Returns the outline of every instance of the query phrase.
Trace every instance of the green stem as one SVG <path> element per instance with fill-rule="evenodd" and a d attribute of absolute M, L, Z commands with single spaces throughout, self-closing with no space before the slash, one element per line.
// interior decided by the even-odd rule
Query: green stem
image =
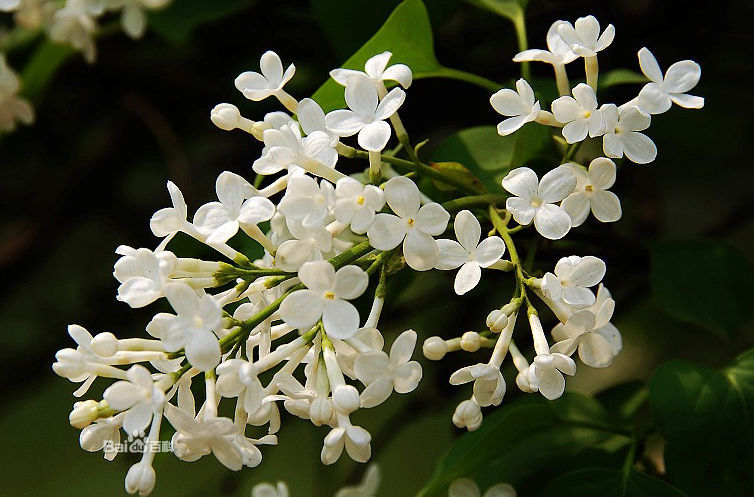
<path fill-rule="evenodd" d="M 457 198 L 443 203 L 442 205 L 447 211 L 452 212 L 479 207 L 488 207 L 489 205 L 504 204 L 507 198 L 507 195 L 491 194 L 484 194 L 478 195 Z"/>
<path fill-rule="evenodd" d="M 584 141 L 582 141 L 570 145 L 567 150 L 562 162 L 565 163 L 571 161 L 576 154 L 580 147 L 583 142 Z"/>
<path fill-rule="evenodd" d="M 526 26 L 523 10 L 521 8 L 520 14 L 516 16 L 513 22 L 517 37 L 519 53 L 528 49 Z M 521 65 L 521 69 L 522 77 L 528 81 L 531 77 L 529 62 L 523 62 Z"/>

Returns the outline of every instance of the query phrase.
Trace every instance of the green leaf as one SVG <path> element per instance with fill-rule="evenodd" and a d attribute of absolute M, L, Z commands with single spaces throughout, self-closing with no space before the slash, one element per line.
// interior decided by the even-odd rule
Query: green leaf
<path fill-rule="evenodd" d="M 426 8 L 421 0 L 404 0 L 392 13 L 383 25 L 360 49 L 340 66 L 344 68 L 363 70 L 365 62 L 371 57 L 385 51 L 392 52 L 391 64 L 400 63 L 406 64 L 412 69 L 415 79 L 434 77 L 448 77 L 462 80 L 485 87 L 491 91 L 495 91 L 500 87 L 497 83 L 478 76 L 442 66 L 435 57 L 431 23 Z M 326 111 L 344 107 L 344 89 L 329 78 L 314 94 L 312 98 Z"/>
<path fill-rule="evenodd" d="M 594 399 L 573 393 L 568 393 L 552 403 L 540 398 L 527 398 L 498 409 L 485 419 L 480 429 L 465 434 L 458 438 L 448 453 L 439 463 L 432 478 L 418 495 L 423 496 L 442 495 L 448 484 L 458 477 L 481 475 L 493 475 L 496 481 L 515 482 L 534 473 L 560 459 L 571 457 L 583 450 L 615 436 L 614 429 L 609 416 L 602 406 Z"/>
<path fill-rule="evenodd" d="M 431 154 L 434 161 L 452 161 L 462 164 L 478 177 L 489 191 L 498 192 L 502 190 L 501 181 L 510 169 L 524 165 L 534 158 L 545 153 L 551 144 L 550 133 L 546 127 L 533 124 L 528 124 L 514 134 L 503 137 L 498 134 L 495 126 L 482 126 L 465 129 L 453 134 L 441 143 Z"/>
<path fill-rule="evenodd" d="M 650 382 L 650 398 L 652 414 L 659 431 L 666 438 L 665 461 L 670 481 L 693 497 L 698 496 L 724 495 L 728 497 L 750 495 L 747 490 L 754 488 L 754 476 L 751 470 L 754 464 L 754 349 L 749 349 L 721 371 L 686 361 L 672 361 L 661 366 L 654 374 Z"/>
<path fill-rule="evenodd" d="M 651 268 L 650 272 L 652 296 L 656 303 L 670 315 L 678 319 L 701 326 L 727 339 L 733 337 L 742 326 L 748 322 L 752 315 L 751 296 L 754 292 L 754 278 L 751 264 L 739 250 L 723 243 L 710 240 L 674 241 L 654 243 L 651 247 Z"/>
<path fill-rule="evenodd" d="M 644 75 L 628 69 L 613 69 L 615 70 L 608 71 L 600 75 L 598 83 L 600 89 L 602 89 L 614 86 L 628 84 L 638 84 L 647 83 L 649 80 Z"/>
<path fill-rule="evenodd" d="M 74 49 L 68 45 L 57 44 L 50 41 L 44 40 L 35 50 L 29 61 L 23 69 L 21 78 L 22 82 L 22 94 L 31 100 L 38 100 L 54 76 L 60 68 L 70 57 L 76 53 Z"/>
<path fill-rule="evenodd" d="M 632 470 L 626 475 L 618 470 L 591 468 L 567 473 L 556 478 L 549 483 L 543 492 L 542 497 L 686 497 L 683 492 L 659 479 Z"/>
<path fill-rule="evenodd" d="M 515 23 L 523 19 L 525 7 L 529 0 L 469 0 L 469 2 L 478 7 L 500 15 L 509 19 Z"/>
<path fill-rule="evenodd" d="M 185 42 L 200 25 L 220 20 L 255 5 L 257 0 L 228 0 L 218 1 L 196 0 L 179 0 L 171 3 L 168 8 L 148 12 L 148 23 L 150 28 L 163 37 L 175 43 Z"/>

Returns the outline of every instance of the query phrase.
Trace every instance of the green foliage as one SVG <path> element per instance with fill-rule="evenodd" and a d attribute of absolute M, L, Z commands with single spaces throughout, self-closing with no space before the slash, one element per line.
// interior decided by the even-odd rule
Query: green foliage
<path fill-rule="evenodd" d="M 549 130 L 541 126 L 527 125 L 513 134 L 501 138 L 494 126 L 481 126 L 464 129 L 451 135 L 434 150 L 432 157 L 437 160 L 450 161 L 461 163 L 480 179 L 486 188 L 493 193 L 502 191 L 501 181 L 510 169 L 525 165 L 533 159 L 547 153 L 551 143 Z"/>
<path fill-rule="evenodd" d="M 22 71 L 22 79 L 23 83 L 22 94 L 32 100 L 38 99 L 44 91 L 62 65 L 75 53 L 74 49 L 68 45 L 57 44 L 50 41 L 45 40 L 38 46 Z"/>
<path fill-rule="evenodd" d="M 433 477 L 418 495 L 423 496 L 443 495 L 446 488 L 455 478 L 478 475 L 494 475 L 495 480 L 514 483 L 547 467 L 558 460 L 571 457 L 586 449 L 615 436 L 616 429 L 608 412 L 594 399 L 573 393 L 567 393 L 560 399 L 550 402 L 540 397 L 522 399 L 492 412 L 477 431 L 467 433 L 458 438 L 444 458 L 439 462 Z"/>
<path fill-rule="evenodd" d="M 495 83 L 478 76 L 442 66 L 435 56 L 432 29 L 427 9 L 421 0 L 404 0 L 392 13 L 383 25 L 360 49 L 340 66 L 346 68 L 363 70 L 366 60 L 374 55 L 387 51 L 392 52 L 391 64 L 404 63 L 412 69 L 415 79 L 434 77 L 445 77 L 465 80 L 493 90 L 499 86 Z M 312 96 L 326 112 L 344 106 L 343 88 L 329 78 Z"/>
<path fill-rule="evenodd" d="M 171 3 L 169 7 L 149 13 L 149 27 L 158 34 L 175 43 L 183 43 L 189 38 L 196 28 L 203 24 L 220 20 L 246 9 L 255 4 L 257 0 L 229 0 L 217 1 L 195 0 L 180 0 Z"/>
<path fill-rule="evenodd" d="M 725 338 L 732 338 L 752 315 L 751 296 L 754 292 L 754 275 L 751 264 L 739 250 L 717 241 L 707 240 L 657 242 L 651 246 L 651 284 L 652 296 L 656 303 L 672 316 L 683 321 L 698 325 Z"/>
<path fill-rule="evenodd" d="M 672 361 L 661 366 L 654 374 L 650 383 L 650 397 L 652 414 L 660 433 L 666 438 L 665 460 L 670 481 L 693 497 L 720 495 L 730 496 L 747 495 L 754 486 L 751 464 L 754 455 L 754 349 L 749 349 L 721 371 L 685 361 Z"/>
<path fill-rule="evenodd" d="M 543 493 L 542 497 L 684 497 L 686 494 L 659 479 L 638 472 L 631 469 L 625 471 L 597 468 L 589 468 L 567 473 L 556 478 L 548 484 Z"/>
<path fill-rule="evenodd" d="M 628 84 L 640 84 L 647 83 L 648 79 L 644 75 L 628 69 L 612 69 L 614 70 L 607 71 L 600 75 L 598 84 L 601 90 L 609 87 Z"/>
<path fill-rule="evenodd" d="M 524 15 L 524 10 L 529 0 L 469 0 L 469 2 L 478 7 L 500 15 L 509 19 L 515 23 L 523 19 Z"/>

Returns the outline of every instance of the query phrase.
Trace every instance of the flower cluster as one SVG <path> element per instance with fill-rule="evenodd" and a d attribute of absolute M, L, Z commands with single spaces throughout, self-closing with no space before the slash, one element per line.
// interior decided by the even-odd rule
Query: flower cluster
<path fill-rule="evenodd" d="M 283 411 L 326 428 L 320 458 L 325 465 L 336 462 L 344 451 L 355 461 L 366 462 L 371 456 L 371 433 L 352 421 L 356 411 L 381 405 L 395 392 L 402 394 L 415 390 L 422 377 L 421 364 L 411 359 L 419 336 L 411 329 L 398 334 L 387 349 L 380 325 L 388 278 L 399 271 L 457 270 L 453 287 L 457 295 L 472 291 L 481 280 L 483 268 L 491 273 L 511 272 L 517 284 L 511 300 L 487 315 L 487 330 L 450 339 L 430 336 L 422 347 L 427 359 L 438 360 L 451 350 L 493 348 L 490 360 L 457 370 L 449 380 L 454 384 L 473 383 L 473 396 L 456 407 L 453 422 L 472 431 L 482 424 L 481 407 L 501 404 L 507 387 L 500 368 L 509 350 L 518 372 L 518 388 L 554 399 L 564 393 L 565 376 L 576 373 L 575 353 L 591 367 L 607 367 L 621 348 L 620 332 L 610 323 L 615 303 L 601 283 L 607 267 L 594 256 L 564 257 L 545 275 L 524 267 L 512 236 L 532 223 L 541 236 L 555 240 L 585 221 L 590 211 L 603 223 L 620 219 L 620 202 L 609 190 L 615 179 L 616 165 L 610 158 L 595 158 L 587 168 L 567 160 L 540 178 L 526 166 L 513 170 L 503 179 L 499 194 L 481 193 L 477 188 L 420 161 L 398 114 L 413 79 L 409 67 L 391 64 L 389 51 L 370 58 L 362 71 L 336 68 L 330 75 L 343 88 L 346 108 L 326 112 L 312 99 L 297 100 L 283 88 L 296 72 L 271 51 L 261 56 L 260 70 L 239 74 L 234 86 L 249 100 L 277 99 L 286 110 L 273 112 L 256 121 L 244 117 L 236 106 L 222 102 L 211 111 L 211 121 L 222 130 L 241 129 L 263 144 L 261 155 L 253 162 L 254 182 L 227 170 L 216 178 L 216 199 L 190 212 L 178 185 L 167 183 L 172 205 L 154 213 L 149 227 L 160 240 L 155 249 L 120 246 L 113 274 L 120 284 L 116 298 L 137 309 L 165 298 L 173 312 L 157 312 L 145 328 L 150 338 L 118 338 L 108 332 L 93 335 L 77 324 L 68 329 L 77 346 L 57 352 L 54 372 L 80 385 L 74 395 L 83 397 L 97 377 L 114 379 L 101 398 L 76 402 L 69 421 L 81 430 L 81 447 L 115 457 L 108 449 L 121 435 L 147 436 L 146 448 L 158 441 L 164 417 L 175 430 L 170 447 L 175 456 L 189 462 L 211 454 L 232 471 L 261 464 L 260 445 L 277 443 Z M 606 150 L 615 151 L 619 142 L 629 158 L 644 154 L 649 145 L 635 120 L 647 120 L 664 90 L 672 101 L 689 102 L 672 76 L 645 88 L 633 104 L 615 108 L 617 122 L 611 124 L 609 107 L 598 108 L 581 96 L 594 94 L 597 78 L 597 53 L 612 41 L 612 26 L 601 35 L 595 19 L 585 18 L 571 24 L 557 22 L 557 36 L 548 36 L 553 57 L 537 54 L 555 65 L 559 86 L 566 85 L 564 64 L 583 56 L 590 85 L 579 85 L 553 104 L 554 115 L 541 111 L 527 82 L 519 80 L 517 92 L 504 89 L 492 96 L 493 107 L 512 118 L 499 125 L 503 135 L 532 120 L 562 127 L 567 140 L 605 135 Z M 126 491 L 147 496 L 155 486 L 154 452 L 147 449 L 126 475 Z M 440 204 L 425 195 L 411 177 L 423 174 L 471 195 Z M 176 235 L 192 237 L 222 260 L 185 259 L 167 249 Z M 526 314 L 536 355 L 530 364 L 512 340 L 518 314 Z M 561 321 L 551 332 L 555 342 L 550 346 L 532 299 L 537 295 Z M 364 169 L 348 177 L 339 170 L 342 158 L 364 160 Z M 387 147 L 394 136 L 410 159 L 399 158 Z M 235 248 L 252 244 L 259 250 L 254 257 Z M 369 313 L 358 310 L 371 300 Z M 358 148 L 344 142 L 353 136 Z M 454 235 L 446 235 L 452 218 Z M 203 388 L 191 387 L 203 377 Z"/>

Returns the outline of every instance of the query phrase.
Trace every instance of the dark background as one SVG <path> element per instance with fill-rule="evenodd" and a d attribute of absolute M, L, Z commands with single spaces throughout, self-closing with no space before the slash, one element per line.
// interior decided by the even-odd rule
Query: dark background
<path fill-rule="evenodd" d="M 196 26 L 181 39 L 170 28 L 182 14 L 172 8 L 155 16 L 155 22 L 169 25 L 135 43 L 121 34 L 98 40 L 98 59 L 91 67 L 74 55 L 35 99 L 37 123 L 0 138 L 0 352 L 3 368 L 0 413 L 2 496 L 119 494 L 128 465 L 125 457 L 111 463 L 78 448 L 77 433 L 67 422 L 74 386 L 50 371 L 55 351 L 72 343 L 65 331 L 68 323 L 79 323 L 94 332 L 111 330 L 121 337 L 140 336 L 154 309 L 133 310 L 115 300 L 117 283 L 111 275 L 117 245 L 156 246 L 147 224 L 152 212 L 169 204 L 165 181 L 172 178 L 183 190 L 191 211 L 214 197 L 214 179 L 225 169 L 247 176 L 262 147 L 242 132 L 226 133 L 210 123 L 209 110 L 219 102 L 233 102 L 249 118 L 261 118 L 276 102 L 251 103 L 235 90 L 232 80 L 243 70 L 257 70 L 260 53 L 270 48 L 298 69 L 287 91 L 300 99 L 313 93 L 327 75 L 370 37 L 398 1 L 374 2 L 232 1 L 228 14 Z M 530 48 L 544 48 L 544 36 L 551 22 L 593 13 L 602 23 L 616 25 L 616 40 L 600 59 L 601 68 L 638 68 L 637 49 L 649 46 L 664 69 L 674 61 L 691 58 L 702 65 L 702 81 L 692 93 L 706 97 L 704 111 L 674 109 L 655 118 L 648 133 L 659 147 L 658 159 L 649 166 L 622 165 L 616 187 L 625 208 L 622 222 L 607 226 L 589 225 L 573 235 L 608 263 L 607 283 L 619 302 L 615 321 L 623 333 L 627 348 L 609 371 L 584 370 L 568 385 L 591 393 L 631 379 L 648 377 L 658 362 L 676 357 L 691 358 L 716 367 L 753 342 L 751 326 L 727 341 L 673 319 L 649 298 L 649 247 L 655 240 L 712 238 L 730 243 L 753 260 L 751 130 L 754 32 L 749 28 L 754 9 L 751 2 L 717 2 L 700 7 L 681 1 L 556 2 L 533 0 L 526 10 Z M 376 459 L 383 466 L 383 495 L 410 495 L 420 487 L 456 433 L 449 418 L 462 390 L 446 387 L 447 375 L 470 358 L 461 357 L 425 367 L 426 380 L 413 399 L 395 398 L 359 419 L 373 434 Z M 266 447 L 262 467 L 232 474 L 212 459 L 188 465 L 169 455 L 158 460 L 156 496 L 247 495 L 254 482 L 281 479 L 291 482 L 294 496 L 326 495 L 360 470 L 344 456 L 334 468 L 320 469 L 319 450 L 324 431 L 285 417 L 278 447 Z M 440 63 L 479 74 L 508 86 L 517 76 L 515 35 L 510 22 L 466 3 L 428 1 Z M 435 333 L 449 337 L 468 329 L 481 329 L 485 314 L 500 302 L 497 284 L 487 282 L 468 297 L 455 298 L 449 275 L 422 275 L 415 280 L 420 297 L 402 297 L 388 308 L 387 336 L 413 325 L 422 339 Z M 456 81 L 431 79 L 415 81 L 400 113 L 412 137 L 436 143 L 456 129 L 498 122 L 485 90 Z M 541 247 L 538 267 L 547 268 L 570 246 Z M 609 98 L 620 103 L 632 97 L 639 87 L 615 87 Z M 11 66 L 22 67 L 32 48 L 10 55 Z M 532 65 L 533 75 L 550 76 L 549 66 Z M 515 396 L 511 375 L 508 395 Z"/>

